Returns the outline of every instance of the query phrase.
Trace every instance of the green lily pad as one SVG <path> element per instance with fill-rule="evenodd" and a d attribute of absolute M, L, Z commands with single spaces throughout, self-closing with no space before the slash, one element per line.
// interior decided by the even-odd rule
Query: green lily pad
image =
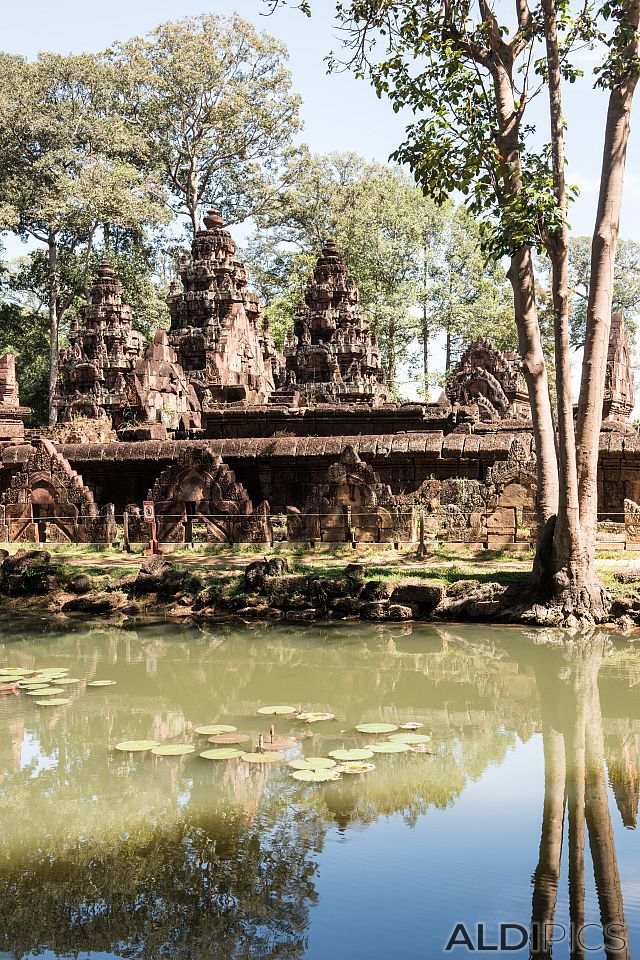
<path fill-rule="evenodd" d="M 246 762 L 260 764 L 282 762 L 285 758 L 284 754 L 275 751 L 273 752 L 257 753 L 251 752 L 242 754 L 241 759 Z"/>
<path fill-rule="evenodd" d="M 205 751 L 199 754 L 199 757 L 210 760 L 227 760 L 239 758 L 243 756 L 243 752 L 242 750 L 230 747 L 222 748 Z"/>
<path fill-rule="evenodd" d="M 67 704 L 71 702 L 69 698 L 50 698 L 48 699 L 35 701 L 36 705 L 41 706 L 59 706 Z"/>
<path fill-rule="evenodd" d="M 195 732 L 198 734 L 207 736 L 225 734 L 223 733 L 234 733 L 237 729 L 235 726 L 222 724 L 211 724 L 207 725 L 199 726 L 195 728 Z"/>
<path fill-rule="evenodd" d="M 146 752 L 159 745 L 158 741 L 142 740 L 132 740 L 130 741 L 124 741 L 116 744 L 115 749 L 124 752 Z"/>
<path fill-rule="evenodd" d="M 152 748 L 151 753 L 157 756 L 181 756 L 193 753 L 195 750 L 195 746 L 188 744 L 163 744 Z"/>
<path fill-rule="evenodd" d="M 407 752 L 411 749 L 408 744 L 401 742 L 380 742 L 367 745 L 367 748 L 371 750 L 375 753 L 383 754 L 387 753 L 388 754 Z"/>
<path fill-rule="evenodd" d="M 305 712 L 297 715 L 297 719 L 306 723 L 314 723 L 322 721 L 328 721 L 336 719 L 336 715 L 331 713 L 321 712 Z"/>
<path fill-rule="evenodd" d="M 394 724 L 381 722 L 377 723 L 374 722 L 370 723 L 364 723 L 356 725 L 355 729 L 361 733 L 376 734 L 389 733 L 398 729 L 398 726 Z"/>
<path fill-rule="evenodd" d="M 293 769 L 300 770 L 311 770 L 330 769 L 336 766 L 336 762 L 334 759 L 321 757 L 309 757 L 290 761 L 288 765 Z"/>
<path fill-rule="evenodd" d="M 299 781 L 310 782 L 325 782 L 337 779 L 336 773 L 332 770 L 319 769 L 315 770 L 309 769 L 302 769 L 293 771 L 292 777 Z"/>
<path fill-rule="evenodd" d="M 329 756 L 339 761 L 350 762 L 356 762 L 370 759 L 374 754 L 370 749 L 364 748 L 356 748 L 352 749 L 338 749 L 333 751 L 329 751 Z"/>
<path fill-rule="evenodd" d="M 65 684 L 63 685 L 76 684 L 81 682 L 79 678 L 66 677 L 63 678 L 58 678 L 55 682 L 60 685 Z"/>
<path fill-rule="evenodd" d="M 409 721 L 400 725 L 400 730 L 405 730 L 414 731 L 419 729 L 424 725 L 415 721 Z"/>
<path fill-rule="evenodd" d="M 343 764 L 338 768 L 342 772 L 350 775 L 357 774 L 363 774 L 371 772 L 375 769 L 375 765 L 371 763 L 357 762 L 351 761 Z"/>
<path fill-rule="evenodd" d="M 64 688 L 50 687 L 44 687 L 40 689 L 30 690 L 26 691 L 26 696 L 47 697 L 56 696 L 57 694 L 61 694 L 65 693 Z"/>
<path fill-rule="evenodd" d="M 87 683 L 87 687 L 105 687 L 115 685 L 118 681 L 110 680 L 95 680 Z"/>
<path fill-rule="evenodd" d="M 431 738 L 427 735 L 414 733 L 408 732 L 410 733 L 394 734 L 389 737 L 389 740 L 396 742 L 408 744 L 423 744 L 429 742 Z"/>
<path fill-rule="evenodd" d="M 257 712 L 262 715 L 267 715 L 284 716 L 296 713 L 296 707 L 277 705 L 275 706 L 268 706 L 259 708 Z"/>

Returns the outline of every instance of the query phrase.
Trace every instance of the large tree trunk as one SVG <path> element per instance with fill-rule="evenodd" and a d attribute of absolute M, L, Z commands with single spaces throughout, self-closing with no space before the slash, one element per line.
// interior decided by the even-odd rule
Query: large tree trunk
<path fill-rule="evenodd" d="M 569 324 L 569 307 L 567 198 L 565 176 L 564 131 L 561 86 L 561 61 L 557 29 L 557 12 L 555 0 L 542 0 L 548 74 L 553 178 L 554 191 L 561 223 L 546 239 L 552 267 L 552 295 L 554 322 L 555 367 L 557 402 L 557 443 L 559 484 L 558 511 L 554 529 L 551 560 L 548 572 L 551 594 L 579 614 L 594 612 L 599 619 L 602 614 L 602 591 L 596 580 L 594 571 L 589 568 L 580 521 L 571 374 Z"/>
<path fill-rule="evenodd" d="M 424 398 L 425 402 L 429 403 L 429 374 L 429 325 L 426 304 L 423 309 L 422 328 L 423 364 L 423 384 Z"/>
<path fill-rule="evenodd" d="M 514 293 L 514 309 L 523 373 L 528 389 L 537 459 L 537 546 L 533 575 L 543 590 L 549 588 L 546 582 L 551 559 L 551 546 L 559 496 L 557 463 L 554 430 L 547 375 L 542 346 L 535 293 L 535 279 L 531 247 L 524 246 L 512 254 L 508 275 Z M 511 199 L 515 200 L 522 192 L 522 176 L 520 152 L 520 122 L 516 107 L 512 73 L 514 64 L 510 61 L 495 64 L 492 70 L 498 118 L 497 146 L 501 157 L 505 188 Z"/>
<path fill-rule="evenodd" d="M 566 768 L 565 747 L 563 737 L 546 719 L 543 726 L 544 768 L 545 787 L 544 792 L 544 803 L 538 864 L 533 877 L 534 886 L 532 904 L 532 941 L 531 958 L 542 958 L 550 957 L 550 948 L 547 942 L 547 932 L 553 928 L 556 906 L 560 872 L 565 802 L 565 776 Z"/>
<path fill-rule="evenodd" d="M 626 75 L 610 92 L 604 143 L 598 208 L 592 243 L 590 283 L 577 426 L 579 495 L 580 521 L 585 535 L 588 565 L 595 570 L 595 538 L 597 527 L 597 476 L 600 432 L 613 293 L 614 267 L 617 245 L 632 102 L 638 78 L 636 65 L 637 47 L 636 33 L 640 18 L 640 0 L 632 0 L 625 12 L 625 21 L 631 33 L 627 55 L 631 62 Z"/>
<path fill-rule="evenodd" d="M 49 403 L 49 426 L 54 427 L 57 422 L 57 412 L 56 395 L 58 378 L 59 348 L 59 330 L 58 301 L 59 287 L 58 283 L 57 240 L 56 232 L 50 228 L 48 236 L 49 295 L 50 362 L 49 385 L 48 399 Z"/>
<path fill-rule="evenodd" d="M 604 742 L 598 680 L 599 657 L 593 656 L 588 666 L 587 683 L 585 692 L 587 729 L 586 746 L 586 771 L 585 812 L 601 919 L 604 930 L 605 953 L 608 960 L 630 960 L 631 955 L 619 872 L 605 778 Z"/>

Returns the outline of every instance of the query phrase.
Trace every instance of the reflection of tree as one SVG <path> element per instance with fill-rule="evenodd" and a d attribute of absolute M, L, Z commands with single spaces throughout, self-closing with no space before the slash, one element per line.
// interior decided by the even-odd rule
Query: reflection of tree
<path fill-rule="evenodd" d="M 534 918 L 552 921 L 556 910 L 565 812 L 569 825 L 571 915 L 579 920 L 584 914 L 584 823 L 592 849 L 603 918 L 624 918 L 604 780 L 604 749 L 626 823 L 636 820 L 631 796 L 637 796 L 637 742 L 628 719 L 634 706 L 620 695 L 637 668 L 638 654 L 623 664 L 618 684 L 602 669 L 619 709 L 615 727 L 610 709 L 603 725 L 598 683 L 604 645 L 596 639 L 587 647 L 537 645 L 520 631 L 489 628 L 392 627 L 314 625 L 304 636 L 296 627 L 279 626 L 269 631 L 220 625 L 213 633 L 172 628 L 170 642 L 165 625 L 132 631 L 69 632 L 56 639 L 55 651 L 79 663 L 78 676 L 115 676 L 118 686 L 46 715 L 24 709 L 0 759 L 0 821 L 27 807 L 30 819 L 18 818 L 0 836 L 0 944 L 20 955 L 41 944 L 63 954 L 92 949 L 150 958 L 298 957 L 302 954 L 318 856 L 329 824 L 363 824 L 398 812 L 411 824 L 430 811 L 454 805 L 467 784 L 481 777 L 489 765 L 502 763 L 509 748 L 542 729 L 545 755 L 545 804 L 533 899 Z M 266 733 L 254 711 L 268 700 L 336 710 L 350 746 L 353 724 L 362 720 L 421 721 L 431 736 L 435 754 L 378 757 L 376 774 L 312 788 L 294 783 L 284 769 L 264 771 L 240 764 L 212 765 L 193 757 L 182 760 L 131 759 L 106 749 L 120 738 L 187 736 L 193 722 L 228 720 Z M 335 727 L 294 728 L 305 740 L 305 753 L 319 755 L 337 746 Z M 25 728 L 52 765 L 20 767 L 20 746 Z"/>
<path fill-rule="evenodd" d="M 4 868 L 0 883 L 0 944 L 22 957 L 41 944 L 64 956 L 79 951 L 106 950 L 147 960 L 165 957 L 180 960 L 245 957 L 294 959 L 304 954 L 309 905 L 314 901 L 315 852 L 321 831 L 307 821 L 303 829 L 282 803 L 264 805 L 260 817 L 248 825 L 243 812 L 225 807 L 194 824 L 183 819 L 167 827 L 160 823 L 132 835 L 94 844 L 73 839 L 56 858 L 41 849 L 28 862 Z"/>
<path fill-rule="evenodd" d="M 605 756 L 603 726 L 598 679 L 606 648 L 606 638 L 596 635 L 578 645 L 549 650 L 537 663 L 536 673 L 540 696 L 545 762 L 545 795 L 539 863 L 535 872 L 532 911 L 533 943 L 532 957 L 550 957 L 551 951 L 546 934 L 551 935 L 559 881 L 565 806 L 568 820 L 569 900 L 571 928 L 573 933 L 572 958 L 582 960 L 587 953 L 582 932 L 585 922 L 584 830 L 586 822 L 607 959 L 626 960 L 631 956 L 605 779 Z"/>

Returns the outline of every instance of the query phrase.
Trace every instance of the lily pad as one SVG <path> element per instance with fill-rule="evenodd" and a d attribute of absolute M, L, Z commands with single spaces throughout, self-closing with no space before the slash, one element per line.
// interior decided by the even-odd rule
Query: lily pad
<path fill-rule="evenodd" d="M 61 684 L 67 685 L 68 684 L 76 684 L 82 681 L 77 678 L 67 677 L 62 678 L 58 678 L 55 682 L 60 685 Z"/>
<path fill-rule="evenodd" d="M 228 733 L 234 733 L 237 729 L 235 726 L 222 724 L 210 724 L 196 727 L 194 731 L 198 734 L 208 736 L 218 735 Z"/>
<path fill-rule="evenodd" d="M 338 779 L 338 775 L 332 770 L 319 769 L 315 770 L 309 769 L 301 769 L 299 770 L 293 770 L 292 777 L 299 781 L 310 782 L 323 782 L 332 781 Z"/>
<path fill-rule="evenodd" d="M 87 686 L 96 688 L 109 686 L 114 685 L 118 682 L 114 680 L 95 680 L 87 683 Z"/>
<path fill-rule="evenodd" d="M 36 705 L 41 706 L 59 706 L 67 704 L 72 701 L 68 698 L 50 698 L 45 700 L 39 700 L 35 701 Z"/>
<path fill-rule="evenodd" d="M 389 741 L 387 742 L 380 742 L 367 745 L 367 748 L 371 750 L 375 753 L 384 754 L 389 754 L 407 752 L 411 749 L 410 745 L 405 743 L 396 741 L 396 742 Z"/>
<path fill-rule="evenodd" d="M 242 754 L 241 759 L 246 762 L 260 764 L 282 762 L 285 758 L 284 754 L 275 751 L 273 752 L 257 753 L 251 752 Z"/>
<path fill-rule="evenodd" d="M 394 724 L 381 722 L 377 723 L 374 722 L 370 723 L 364 723 L 356 725 L 355 729 L 361 733 L 376 734 L 389 733 L 398 729 L 398 726 Z"/>
<path fill-rule="evenodd" d="M 405 730 L 414 731 L 419 729 L 424 725 L 415 721 L 408 721 L 408 722 L 401 724 L 400 727 L 401 730 Z"/>
<path fill-rule="evenodd" d="M 152 748 L 151 753 L 157 756 L 181 756 L 190 754 L 195 751 L 195 746 L 188 744 L 162 744 Z"/>
<path fill-rule="evenodd" d="M 394 734 L 389 737 L 389 740 L 396 742 L 413 745 L 414 744 L 423 744 L 428 742 L 432 739 L 427 735 L 408 732 L 410 733 Z"/>
<path fill-rule="evenodd" d="M 315 712 L 305 712 L 297 715 L 297 719 L 306 723 L 314 723 L 322 721 L 336 720 L 336 715 L 331 713 Z"/>
<path fill-rule="evenodd" d="M 199 757 L 210 760 L 227 760 L 239 758 L 243 756 L 243 750 L 229 747 L 204 751 L 198 755 L 201 756 Z"/>
<path fill-rule="evenodd" d="M 288 765 L 293 769 L 300 770 L 311 770 L 330 769 L 336 766 L 336 762 L 334 759 L 321 757 L 309 757 L 290 761 Z"/>
<path fill-rule="evenodd" d="M 50 697 L 65 693 L 64 688 L 50 687 L 42 687 L 44 688 L 25 691 L 27 696 L 46 697 Z"/>
<path fill-rule="evenodd" d="M 353 749 L 338 749 L 333 751 L 329 751 L 329 756 L 341 762 L 356 762 L 370 759 L 374 754 L 369 748 L 355 748 Z"/>
<path fill-rule="evenodd" d="M 240 733 L 224 733 L 209 737 L 209 742 L 220 745 L 228 745 L 246 743 L 254 738 L 250 735 L 244 735 Z"/>
<path fill-rule="evenodd" d="M 143 752 L 148 751 L 159 745 L 158 741 L 142 740 L 133 740 L 129 741 L 124 741 L 116 744 L 115 749 L 124 752 Z"/>
<path fill-rule="evenodd" d="M 340 772 L 351 775 L 369 773 L 375 769 L 375 765 L 371 763 L 359 762 L 350 761 L 340 765 L 339 770 Z"/>
<path fill-rule="evenodd" d="M 274 706 L 268 706 L 259 708 L 257 712 L 262 715 L 286 716 L 296 713 L 296 708 L 294 707 L 283 705 L 278 705 Z"/>
<path fill-rule="evenodd" d="M 7 693 L 13 693 L 14 691 L 14 685 L 10 685 L 0 684 L 0 694 Z"/>

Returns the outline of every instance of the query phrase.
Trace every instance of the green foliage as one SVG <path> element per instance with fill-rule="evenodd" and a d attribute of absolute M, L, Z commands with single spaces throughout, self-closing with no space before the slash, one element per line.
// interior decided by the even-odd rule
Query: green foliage
<path fill-rule="evenodd" d="M 16 359 L 16 369 L 20 390 L 21 405 L 30 407 L 32 411 L 28 424 L 42 423 L 46 420 L 48 401 L 48 322 L 46 317 L 33 311 L 22 309 L 18 304 L 0 301 L 0 354 L 13 353 Z"/>
<path fill-rule="evenodd" d="M 624 312 L 626 325 L 632 340 L 635 336 L 640 308 L 640 244 L 634 241 L 618 240 L 614 272 L 614 282 L 612 310 Z M 591 238 L 578 236 L 571 239 L 569 253 L 569 280 L 572 296 L 570 324 L 571 342 L 574 347 L 581 347 L 584 342 L 588 299 L 589 295 L 591 260 Z"/>
<path fill-rule="evenodd" d="M 194 231 L 200 227 L 200 208 L 202 204 L 218 205 L 229 222 L 243 220 L 267 207 L 280 186 L 294 133 L 299 128 L 298 112 L 300 100 L 291 93 L 291 75 L 283 64 L 287 54 L 283 44 L 266 34 L 257 32 L 249 22 L 236 15 L 227 18 L 209 14 L 162 24 L 145 37 L 114 45 L 107 55 L 117 74 L 119 89 L 119 112 L 133 128 L 140 131 L 171 195 L 173 211 L 189 216 Z"/>
<path fill-rule="evenodd" d="M 449 203 L 439 206 L 425 196 L 415 182 L 397 166 L 369 163 L 352 153 L 322 156 L 302 155 L 291 173 L 291 182 L 277 209 L 258 219 L 259 228 L 250 240 L 247 256 L 258 289 L 266 302 L 266 311 L 280 345 L 292 324 L 324 239 L 336 240 L 360 289 L 361 299 L 381 343 L 385 367 L 391 376 L 401 363 L 415 362 L 415 343 L 421 343 L 421 378 L 427 378 L 429 339 L 444 329 L 457 343 L 490 333 L 501 348 L 514 347 L 513 314 L 505 291 L 505 273 L 500 263 L 487 266 L 480 249 L 481 235 L 477 223 L 465 210 Z"/>

